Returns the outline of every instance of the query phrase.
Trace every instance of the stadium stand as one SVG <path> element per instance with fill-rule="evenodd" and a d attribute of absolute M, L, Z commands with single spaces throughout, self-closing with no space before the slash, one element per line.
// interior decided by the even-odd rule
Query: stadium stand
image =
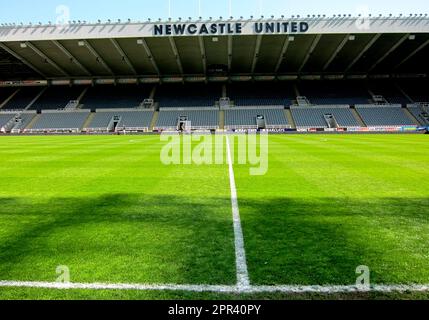
<path fill-rule="evenodd" d="M 217 129 L 219 126 L 219 110 L 214 108 L 213 109 L 199 110 L 175 110 L 161 109 L 159 115 L 157 122 L 154 128 L 156 130 L 177 130 L 179 123 L 179 119 L 184 116 L 188 122 L 189 121 L 192 129 Z"/>
<path fill-rule="evenodd" d="M 27 132 L 47 131 L 54 132 L 80 132 L 83 126 L 85 121 L 89 117 L 89 112 L 84 112 L 81 111 L 77 112 L 60 112 L 52 113 L 50 112 L 42 113 L 32 127 L 25 130 Z"/>
<path fill-rule="evenodd" d="M 22 87 L 19 91 L 2 109 L 5 110 L 22 110 L 28 107 L 28 106 L 42 91 L 46 89 L 45 87 Z"/>
<path fill-rule="evenodd" d="M 24 128 L 28 125 L 30 124 L 30 123 L 36 115 L 35 111 L 30 113 L 23 113 L 17 114 L 13 117 L 13 121 L 7 130 L 13 133 L 21 133 Z"/>
<path fill-rule="evenodd" d="M 325 81 L 303 81 L 298 84 L 299 92 L 301 96 L 305 96 L 313 105 L 346 105 L 365 104 L 373 102 L 364 82 L 360 81 L 339 81 L 335 80 Z"/>
<path fill-rule="evenodd" d="M 384 106 L 376 105 L 356 105 L 356 109 L 359 114 L 368 127 L 387 126 L 385 127 L 394 126 L 414 126 L 415 124 L 406 114 L 400 105 L 388 105 Z"/>
<path fill-rule="evenodd" d="M 359 127 L 360 125 L 353 115 L 349 106 L 340 106 L 324 107 L 317 106 L 313 107 L 291 107 L 291 111 L 297 128 L 327 128 L 338 127 L 342 128 L 351 127 Z"/>
<path fill-rule="evenodd" d="M 0 114 L 0 128 L 3 128 L 14 116 L 14 114 L 6 113 L 8 114 Z"/>
<path fill-rule="evenodd" d="M 293 17 L 283 24 L 276 18 L 254 18 L 244 21 L 223 21 L 226 27 L 243 27 L 235 30 L 220 27 L 220 21 L 216 22 L 218 30 L 204 30 L 201 20 L 183 22 L 184 30 L 175 29 L 170 21 L 146 22 L 88 23 L 79 21 L 79 28 L 57 28 L 52 23 L 43 26 L 10 24 L 1 26 L 0 41 L 0 122 L 7 122 L 3 132 L 18 130 L 76 130 L 109 132 L 157 129 L 217 129 L 283 129 L 308 128 L 310 132 L 314 128 L 342 131 L 348 127 L 353 132 L 384 131 L 417 132 L 418 121 L 422 126 L 428 124 L 429 102 L 428 52 L 429 18 L 418 15 L 371 18 L 371 29 L 356 33 L 356 17 L 317 17 L 299 18 L 295 29 Z M 191 30 L 195 23 L 201 31 L 194 34 Z M 12 122 L 6 118 L 13 114 Z M 415 128 L 400 128 L 409 125 Z"/>
<path fill-rule="evenodd" d="M 100 111 L 94 114 L 94 116 L 90 123 L 86 126 L 85 131 L 89 131 L 104 132 L 113 131 L 116 129 L 123 129 L 131 131 L 148 130 L 150 126 L 151 120 L 153 116 L 153 112 L 149 111 L 137 111 L 105 112 Z"/>
<path fill-rule="evenodd" d="M 221 85 L 215 84 L 164 84 L 157 87 L 155 98 L 161 108 L 173 108 L 196 107 L 214 107 L 222 95 L 222 90 Z"/>
<path fill-rule="evenodd" d="M 274 109 L 267 108 L 267 109 L 256 108 L 252 109 L 241 109 L 225 110 L 225 129 L 256 129 L 261 128 L 257 118 L 260 116 L 264 117 L 265 124 L 265 128 L 289 128 L 292 126 L 288 121 L 284 112 L 284 109 L 280 108 Z"/>
<path fill-rule="evenodd" d="M 80 102 L 83 109 L 109 109 L 122 108 L 122 109 L 139 107 L 145 99 L 149 98 L 151 87 L 147 86 L 127 85 L 96 85 L 98 86 L 91 87 Z"/>
<path fill-rule="evenodd" d="M 398 104 L 405 105 L 411 102 L 407 97 L 402 94 L 400 90 L 394 82 L 388 81 L 383 81 L 380 80 L 376 81 L 371 81 L 368 85 L 369 89 L 374 95 L 378 96 L 382 96 L 388 103 L 393 104 Z"/>
<path fill-rule="evenodd" d="M 36 115 L 36 113 L 23 113 L 19 115 L 18 115 L 15 120 L 16 120 L 15 123 L 14 128 L 13 126 L 12 131 L 13 133 L 15 129 L 17 133 L 18 132 L 21 132 L 25 127 L 29 125 Z"/>
<path fill-rule="evenodd" d="M 83 91 L 85 87 L 77 86 L 72 87 L 66 86 L 54 86 L 48 88 L 35 103 L 31 106 L 30 110 L 38 110 L 61 109 L 65 108 L 68 103 L 72 100 L 77 100 L 79 96 Z"/>
<path fill-rule="evenodd" d="M 399 82 L 400 86 L 404 91 L 412 100 L 412 102 L 429 103 L 429 81 L 424 79 L 414 80 L 416 79 L 406 79 L 408 80 L 403 80 Z"/>
<path fill-rule="evenodd" d="M 293 86 L 290 82 L 286 82 L 268 83 L 264 82 L 254 83 L 249 83 L 234 83 L 227 86 L 227 95 L 234 104 L 236 106 L 289 106 L 295 98 Z"/>
<path fill-rule="evenodd" d="M 429 125 L 429 113 L 425 110 L 423 106 L 419 105 L 408 105 L 407 108 L 420 123 L 420 124 L 425 125 Z"/>

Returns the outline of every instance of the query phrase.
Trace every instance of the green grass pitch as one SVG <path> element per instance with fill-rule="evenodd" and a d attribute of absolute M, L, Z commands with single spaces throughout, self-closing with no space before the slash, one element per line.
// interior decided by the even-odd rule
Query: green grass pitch
<path fill-rule="evenodd" d="M 71 282 L 234 285 L 236 280 L 234 243 L 228 170 L 228 165 L 162 165 L 159 152 L 165 143 L 157 136 L 39 136 L 35 137 L 0 137 L 0 280 L 53 282 L 57 279 L 56 266 L 63 265 L 70 267 Z M 428 136 L 420 135 L 271 135 L 269 139 L 269 170 L 265 176 L 249 176 L 249 165 L 234 165 L 235 177 L 250 280 L 253 285 L 353 285 L 356 280 L 355 268 L 362 264 L 371 269 L 371 282 L 377 284 L 429 284 L 429 159 Z M 257 294 L 243 296 L 173 292 L 108 291 L 0 288 L 0 299 L 89 299 L 93 298 L 146 299 L 169 298 L 308 298 L 312 295 Z M 378 298 L 386 295 L 368 295 L 362 297 Z M 411 296 L 427 298 L 427 293 Z M 392 295 L 399 298 L 410 297 L 406 295 Z"/>

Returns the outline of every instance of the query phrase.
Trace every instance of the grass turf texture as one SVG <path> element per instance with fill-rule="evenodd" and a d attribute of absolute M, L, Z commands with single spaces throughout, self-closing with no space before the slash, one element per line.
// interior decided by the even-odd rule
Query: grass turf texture
<path fill-rule="evenodd" d="M 0 192 L 0 280 L 55 281 L 57 265 L 70 266 L 72 282 L 178 283 L 183 284 L 235 284 L 235 267 L 228 170 L 227 165 L 197 166 L 163 166 L 158 158 L 163 145 L 157 136 L 54 137 L 1 137 L 0 144 L 2 186 Z M 355 270 L 358 265 L 366 265 L 371 269 L 372 283 L 429 283 L 429 243 L 429 177 L 427 135 L 311 135 L 283 136 L 269 137 L 269 170 L 266 176 L 249 176 L 249 166 L 235 165 L 235 173 L 251 284 L 353 284 L 356 278 Z M 56 299 L 101 298 L 208 298 L 326 298 L 322 295 L 300 295 L 264 294 L 239 296 L 231 295 L 160 292 L 97 291 L 0 288 L 0 299 L 52 298 Z M 427 298 L 426 294 L 365 294 L 352 296 L 358 298 Z M 336 294 L 328 298 L 350 298 L 350 296 Z"/>

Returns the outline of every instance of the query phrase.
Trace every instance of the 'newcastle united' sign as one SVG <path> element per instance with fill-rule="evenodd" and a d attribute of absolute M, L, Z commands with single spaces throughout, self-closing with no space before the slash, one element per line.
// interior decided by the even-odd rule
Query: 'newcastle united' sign
<path fill-rule="evenodd" d="M 168 24 L 162 24 L 154 25 L 153 32 L 153 36 L 170 36 L 193 35 L 237 35 L 242 34 L 244 29 L 246 29 L 246 34 L 279 34 L 306 33 L 309 29 L 309 24 L 306 22 L 266 22 L 244 23 L 236 22 L 238 23 L 190 23 Z"/>

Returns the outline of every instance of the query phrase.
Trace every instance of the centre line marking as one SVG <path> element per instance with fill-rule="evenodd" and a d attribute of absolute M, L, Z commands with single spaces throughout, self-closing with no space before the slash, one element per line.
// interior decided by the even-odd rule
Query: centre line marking
<path fill-rule="evenodd" d="M 231 200 L 233 219 L 234 234 L 235 250 L 236 261 L 237 283 L 238 288 L 248 288 L 250 285 L 244 245 L 244 241 L 239 210 L 238 203 L 236 186 L 232 160 L 229 139 L 229 135 L 226 138 L 227 153 L 227 157 L 229 169 L 229 175 L 231 196 Z"/>

